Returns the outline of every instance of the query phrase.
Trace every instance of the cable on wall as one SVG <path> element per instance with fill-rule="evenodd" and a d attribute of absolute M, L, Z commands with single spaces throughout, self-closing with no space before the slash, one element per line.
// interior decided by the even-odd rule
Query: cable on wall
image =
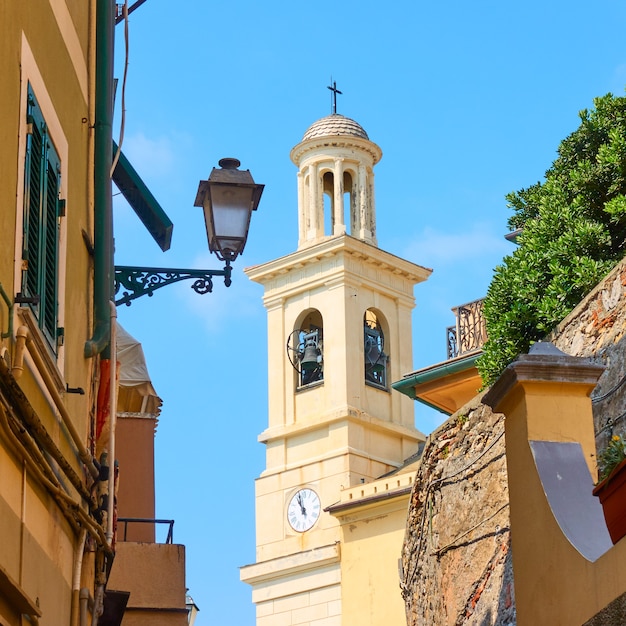
<path fill-rule="evenodd" d="M 125 123 L 126 113 L 125 98 L 129 61 L 129 39 L 128 0 L 124 0 L 122 11 L 124 22 L 125 56 L 121 95 L 121 107 L 120 128 L 118 144 L 117 150 L 112 162 L 110 176 L 112 177 L 120 156 L 124 137 Z"/>

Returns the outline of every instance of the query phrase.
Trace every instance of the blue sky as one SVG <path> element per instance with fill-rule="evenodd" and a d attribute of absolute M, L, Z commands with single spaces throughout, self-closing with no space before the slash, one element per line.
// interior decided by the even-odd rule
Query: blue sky
<path fill-rule="evenodd" d="M 247 279 L 241 269 L 293 252 L 297 244 L 297 172 L 288 155 L 310 124 L 330 113 L 330 75 L 344 95 L 338 96 L 338 112 L 358 121 L 384 152 L 375 170 L 378 240 L 380 248 L 435 270 L 427 282 L 416 287 L 413 338 L 415 369 L 446 359 L 445 328 L 455 322 L 450 308 L 484 296 L 494 267 L 513 247 L 503 237 L 509 215 L 504 194 L 538 182 L 554 158 L 559 141 L 578 126 L 578 111 L 592 106 L 593 98 L 609 92 L 622 96 L 626 85 L 625 4 L 616 0 L 538 2 L 374 2 L 300 3 L 244 0 L 230 3 L 148 1 L 130 16 L 130 60 L 126 99 L 125 152 L 175 224 L 171 250 L 163 254 L 121 197 L 115 199 L 116 264 L 219 268 L 220 263 L 208 253 L 201 209 L 192 206 L 198 185 L 223 156 L 237 157 L 265 189 L 243 256 L 237 261 L 230 289 L 217 281 L 212 295 L 198 296 L 183 282 L 118 310 L 121 324 L 143 344 L 155 388 L 165 402 L 157 431 L 157 516 L 175 519 L 174 541 L 187 545 L 187 582 L 200 611 L 196 626 L 254 624 L 250 589 L 239 581 L 238 566 L 254 562 L 254 480 L 264 468 L 264 450 L 257 437 L 267 424 L 267 350 L 262 288 Z M 442 415 L 416 404 L 416 425 L 426 434 L 442 421 Z M 121 80 L 124 55 L 123 25 L 116 30 L 116 74 Z"/>

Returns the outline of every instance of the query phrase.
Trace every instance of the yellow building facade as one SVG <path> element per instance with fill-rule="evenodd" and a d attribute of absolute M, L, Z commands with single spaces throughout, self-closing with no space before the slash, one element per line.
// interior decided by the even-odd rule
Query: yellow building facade
<path fill-rule="evenodd" d="M 23 623 L 24 616 L 39 624 L 67 624 L 78 617 L 77 606 L 85 538 L 83 528 L 95 521 L 89 510 L 88 467 L 95 469 L 87 449 L 94 363 L 86 364 L 82 350 L 90 329 L 91 291 L 91 259 L 81 231 L 93 234 L 93 204 L 89 202 L 90 149 L 89 144 L 89 95 L 90 3 L 38 2 L 3 3 L 0 12 L 2 35 L 0 42 L 0 115 L 2 131 L 0 197 L 0 284 L 2 288 L 0 392 L 0 622 L 11 626 Z M 90 587 L 93 591 L 94 568 L 92 563 Z M 68 394 L 68 387 L 85 391 Z"/>
<path fill-rule="evenodd" d="M 114 520 L 116 516 L 114 465 L 114 426 L 119 395 L 114 372 L 106 376 L 104 364 L 115 360 L 111 191 L 113 82 L 112 61 L 116 4 L 110 0 L 32 0 L 0 3 L 0 138 L 0 460 L 0 623 L 4 626 L 121 625 L 130 591 L 130 605 L 153 624 L 186 624 L 183 546 L 144 544 L 144 558 L 138 542 L 116 549 Z M 141 514 L 154 517 L 154 477 L 140 460 L 152 462 L 154 430 L 157 412 L 135 409 L 127 394 L 122 393 L 119 408 L 128 419 L 143 420 L 141 441 L 123 424 L 116 435 L 135 437 L 121 452 L 144 469 L 135 491 L 142 493 Z M 136 498 L 128 504 L 133 472 L 126 472 L 120 512 L 132 511 Z M 145 578 L 147 557 L 153 567 Z M 131 616 L 124 624 L 142 623 Z M 108 585 L 113 568 L 115 587 Z M 168 591 L 155 597 L 158 588 Z"/>
<path fill-rule="evenodd" d="M 412 369 L 411 324 L 415 285 L 427 279 L 431 271 L 378 248 L 376 237 L 374 167 L 383 153 L 356 121 L 335 113 L 312 124 L 290 155 L 298 170 L 298 246 L 292 254 L 246 270 L 249 277 L 265 287 L 264 304 L 268 312 L 269 426 L 258 438 L 266 447 L 266 468 L 256 482 L 256 563 L 241 568 L 241 579 L 252 586 L 252 596 L 257 608 L 257 625 L 302 624 L 321 625 L 402 623 L 403 605 L 398 588 L 397 566 L 404 531 L 410 474 L 403 462 L 416 452 L 424 437 L 414 426 L 413 402 L 407 397 L 391 391 L 391 382 Z M 397 602 L 394 622 L 389 622 L 389 609 Z M 399 474 L 394 479 L 380 479 L 392 472 Z"/>

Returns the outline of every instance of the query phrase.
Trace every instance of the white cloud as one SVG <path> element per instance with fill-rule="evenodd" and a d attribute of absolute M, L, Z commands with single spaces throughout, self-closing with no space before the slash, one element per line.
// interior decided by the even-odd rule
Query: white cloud
<path fill-rule="evenodd" d="M 172 171 L 178 169 L 176 165 L 180 160 L 177 152 L 189 142 L 189 138 L 184 136 L 172 136 L 162 135 L 158 137 L 146 137 L 143 133 L 139 132 L 125 138 L 123 146 L 124 151 L 140 174 L 149 178 L 156 178 L 164 176 L 171 177 Z"/>
<path fill-rule="evenodd" d="M 240 262 L 233 267 L 232 280 L 232 285 L 226 288 L 223 277 L 218 276 L 213 279 L 213 293 L 197 295 L 190 287 L 192 281 L 185 281 L 180 284 L 179 296 L 187 309 L 194 315 L 201 318 L 208 335 L 212 341 L 218 340 L 226 327 L 234 327 L 237 319 L 240 326 L 243 319 L 256 324 L 264 321 L 265 311 L 262 305 L 262 289 L 251 282 L 243 272 L 244 265 Z M 192 266 L 201 269 L 220 269 L 224 266 L 217 258 L 207 252 L 197 257 Z"/>

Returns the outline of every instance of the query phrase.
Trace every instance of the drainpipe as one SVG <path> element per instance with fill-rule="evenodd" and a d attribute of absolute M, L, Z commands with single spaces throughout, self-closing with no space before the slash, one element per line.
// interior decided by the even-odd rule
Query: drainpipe
<path fill-rule="evenodd" d="M 29 335 L 28 329 L 24 324 L 17 329 L 15 342 L 16 344 L 14 357 L 11 372 L 14 378 L 18 380 L 23 373 L 24 368 L 23 364 L 24 362 L 24 355 L 27 339 L 28 341 Z"/>
<path fill-rule="evenodd" d="M 80 591 L 80 617 L 79 622 L 80 626 L 88 626 L 88 606 L 90 595 L 89 588 L 82 588 Z"/>
<path fill-rule="evenodd" d="M 96 7 L 96 90 L 95 113 L 94 180 L 94 315 L 95 319 L 93 335 L 85 344 L 84 354 L 87 359 L 103 352 L 109 343 L 110 327 L 109 306 L 113 293 L 113 229 L 111 179 L 113 104 L 113 68 L 115 0 L 97 0 Z"/>
<path fill-rule="evenodd" d="M 80 586 L 82 571 L 82 563 L 87 534 L 87 530 L 83 529 L 81 533 L 75 549 L 72 588 L 71 621 L 71 626 L 79 626 L 80 618 Z"/>
<path fill-rule="evenodd" d="M 116 388 L 117 378 L 116 320 L 116 306 L 114 302 L 110 302 L 110 326 L 111 330 L 110 345 L 111 357 L 110 378 L 110 429 L 108 450 L 109 466 L 108 507 L 106 539 L 109 547 L 113 547 L 114 522 L 115 500 L 115 442 L 117 407 L 117 392 Z"/>

